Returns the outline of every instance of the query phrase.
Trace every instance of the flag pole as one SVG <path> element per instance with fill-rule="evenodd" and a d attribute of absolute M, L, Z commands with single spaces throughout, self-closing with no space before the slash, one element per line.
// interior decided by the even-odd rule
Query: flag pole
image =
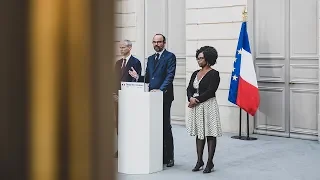
<path fill-rule="evenodd" d="M 254 137 L 250 137 L 249 134 L 249 114 L 247 111 L 246 115 L 247 113 L 247 120 L 246 118 L 247 122 L 247 130 L 246 128 L 247 132 L 247 136 L 241 136 L 240 139 L 243 140 L 256 140 L 258 139 Z M 242 13 L 243 18 L 243 22 L 246 22 L 247 20 L 247 11 L 245 6 L 244 9 Z M 241 112 L 241 109 L 240 110 Z"/>
<path fill-rule="evenodd" d="M 240 107 L 239 110 L 239 135 L 237 136 L 233 136 L 230 138 L 237 139 L 241 139 L 245 137 L 241 136 L 241 124 L 242 112 Z"/>
<path fill-rule="evenodd" d="M 247 111 L 247 135 L 245 136 L 241 136 L 241 126 L 242 114 L 242 110 L 239 106 L 239 135 L 237 136 L 232 136 L 231 138 L 235 139 L 246 140 L 257 140 L 257 138 L 251 137 L 249 135 L 249 114 Z M 247 20 L 247 11 L 245 6 L 244 9 L 242 13 L 243 22 L 246 22 Z"/>
<path fill-rule="evenodd" d="M 242 136 L 241 137 L 241 132 L 242 126 L 241 128 L 242 114 L 242 110 L 239 106 L 239 132 L 238 136 L 233 136 L 230 138 L 237 139 L 243 139 L 246 137 Z M 247 21 L 247 14 L 246 7 L 244 7 L 244 9 L 242 13 L 243 22 Z"/>
<path fill-rule="evenodd" d="M 247 20 L 247 10 L 245 6 L 244 9 L 242 13 L 243 22 L 246 22 Z"/>
<path fill-rule="evenodd" d="M 257 140 L 257 138 L 255 137 L 250 137 L 249 134 L 249 113 L 247 113 L 247 136 L 243 136 L 239 139 L 244 140 Z"/>

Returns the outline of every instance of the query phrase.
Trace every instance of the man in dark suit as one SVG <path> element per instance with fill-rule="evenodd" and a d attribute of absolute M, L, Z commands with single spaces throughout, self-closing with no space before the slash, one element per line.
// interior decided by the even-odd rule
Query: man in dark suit
<path fill-rule="evenodd" d="M 166 39 L 162 34 L 156 34 L 153 38 L 152 42 L 155 52 L 156 53 L 148 57 L 148 59 L 145 76 L 141 77 L 136 70 L 132 68 L 129 72 L 131 76 L 137 79 L 141 82 L 146 81 L 144 82 L 149 83 L 149 91 L 163 91 L 163 148 L 163 163 L 170 167 L 174 166 L 174 148 L 172 132 L 171 127 L 171 106 L 174 99 L 173 82 L 175 76 L 176 68 L 176 56 L 170 52 L 165 49 Z"/>
<path fill-rule="evenodd" d="M 135 69 L 137 74 L 141 76 L 141 62 L 131 54 L 132 44 L 133 43 L 129 40 L 125 40 L 121 42 L 120 43 L 120 47 L 119 45 L 121 56 L 122 54 L 122 58 L 116 62 L 115 66 L 116 82 L 114 93 L 113 95 L 115 104 L 115 111 L 117 130 L 117 135 L 118 133 L 118 92 L 121 88 L 121 82 L 136 82 L 136 79 L 129 75 L 129 71 L 131 68 Z M 115 155 L 117 158 L 117 153 Z"/>

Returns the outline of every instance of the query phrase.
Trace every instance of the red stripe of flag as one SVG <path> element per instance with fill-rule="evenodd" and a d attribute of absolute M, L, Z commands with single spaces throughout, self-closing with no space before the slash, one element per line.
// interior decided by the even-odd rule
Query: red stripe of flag
<path fill-rule="evenodd" d="M 239 82 L 237 100 L 237 105 L 241 108 L 247 112 L 251 115 L 254 116 L 259 106 L 260 101 L 259 92 L 258 88 L 250 84 L 240 77 L 239 78 Z"/>

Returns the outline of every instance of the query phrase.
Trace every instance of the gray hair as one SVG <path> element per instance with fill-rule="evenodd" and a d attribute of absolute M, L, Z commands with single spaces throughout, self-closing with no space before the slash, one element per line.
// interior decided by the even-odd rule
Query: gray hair
<path fill-rule="evenodd" d="M 125 43 L 127 47 L 132 47 L 132 42 L 129 40 L 126 39 L 122 41 Z"/>

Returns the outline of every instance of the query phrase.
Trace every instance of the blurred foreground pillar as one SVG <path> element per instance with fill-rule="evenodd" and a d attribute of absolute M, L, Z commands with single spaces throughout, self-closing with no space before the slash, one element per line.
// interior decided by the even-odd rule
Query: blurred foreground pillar
<path fill-rule="evenodd" d="M 113 65 L 113 23 L 113 1 L 97 0 L 30 0 L 30 36 L 29 43 L 30 47 L 29 74 L 30 79 L 29 94 L 30 121 L 29 130 L 30 134 L 29 143 L 29 174 L 30 180 L 113 180 L 115 176 L 115 170 L 113 166 L 113 141 L 114 123 L 112 93 L 113 77 L 112 69 Z"/>

